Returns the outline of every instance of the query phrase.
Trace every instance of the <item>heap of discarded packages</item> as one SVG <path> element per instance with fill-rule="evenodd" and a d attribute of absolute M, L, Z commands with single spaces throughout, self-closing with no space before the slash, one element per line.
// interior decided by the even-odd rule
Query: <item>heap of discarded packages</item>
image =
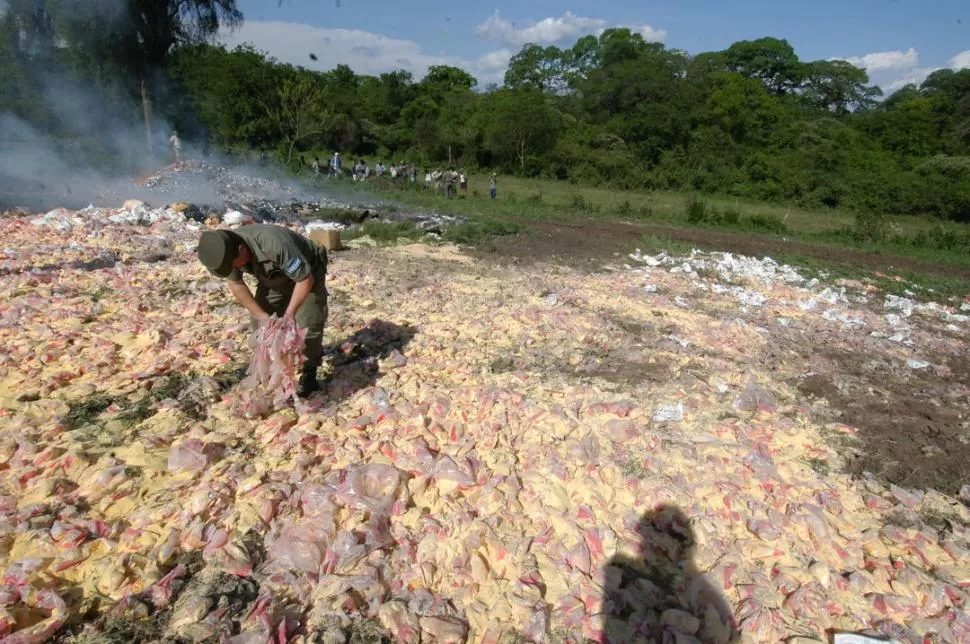
<path fill-rule="evenodd" d="M 935 491 L 909 490 L 844 473 L 826 434 L 853 435 L 853 427 L 817 421 L 797 393 L 754 359 L 773 331 L 747 314 L 771 309 L 773 323 L 810 332 L 865 333 L 901 359 L 927 362 L 920 347 L 957 351 L 963 341 L 935 337 L 936 327 L 967 337 L 970 313 L 950 307 L 851 293 L 809 280 L 774 262 L 727 255 L 631 256 L 630 265 L 590 276 L 551 266 L 498 269 L 447 250 L 421 246 L 363 250 L 334 256 L 327 283 L 334 299 L 327 334 L 333 373 L 325 393 L 306 406 L 243 418 L 232 411 L 233 374 L 250 361 L 248 318 L 193 256 L 200 225 L 167 210 L 90 210 L 0 219 L 0 638 L 37 643 L 63 629 L 99 630 L 115 618 L 151 618 L 168 634 L 196 642 L 343 641 L 354 626 L 370 619 L 398 642 L 572 641 L 601 640 L 605 614 L 622 609 L 632 625 L 616 641 L 633 641 L 633 630 L 658 641 L 724 642 L 735 628 L 752 643 L 822 637 L 827 630 L 881 632 L 905 642 L 970 642 L 970 508 L 960 500 Z M 688 518 L 698 579 L 648 603 L 655 586 L 618 587 L 607 564 L 614 556 L 641 554 L 640 516 L 673 505 Z M 928 515 L 946 518 L 942 532 L 922 521 Z M 615 365 L 636 363 L 640 369 L 624 376 Z"/>

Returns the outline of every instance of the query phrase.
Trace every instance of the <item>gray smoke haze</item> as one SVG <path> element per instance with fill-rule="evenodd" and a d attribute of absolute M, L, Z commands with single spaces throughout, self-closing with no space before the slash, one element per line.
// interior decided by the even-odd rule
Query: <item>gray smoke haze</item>
<path fill-rule="evenodd" d="M 201 206 L 224 207 L 227 201 L 242 203 L 260 200 L 318 202 L 328 201 L 317 187 L 305 185 L 263 165 L 241 165 L 238 159 L 211 154 L 203 158 L 202 150 L 180 131 L 182 160 L 205 160 L 205 166 L 193 165 L 188 172 L 161 172 L 161 178 L 146 185 L 140 180 L 157 173 L 173 162 L 169 139 L 174 129 L 153 104 L 150 148 L 140 98 L 140 80 L 128 74 L 105 73 L 106 85 L 98 88 L 70 76 L 63 70 L 45 67 L 33 41 L 27 43 L 22 36 L 21 50 L 33 52 L 23 59 L 38 95 L 28 99 L 38 104 L 34 112 L 20 115 L 0 111 L 0 208 L 26 207 L 37 212 L 61 206 L 76 209 L 90 205 L 116 207 L 133 197 L 159 207 L 175 201 L 187 201 Z M 96 15 L 103 26 L 124 15 L 125 0 L 63 0 L 87 18 Z M 158 73 L 152 83 L 161 96 L 172 90 L 163 74 Z M 177 114 L 172 116 L 181 123 L 197 123 L 193 114 Z M 49 49 L 66 46 L 64 41 L 48 38 L 43 46 Z M 0 14 L 9 3 L 0 0 Z"/>
<path fill-rule="evenodd" d="M 58 61 L 58 48 L 66 46 L 66 41 L 57 37 L 37 38 L 22 30 L 19 46 L 22 57 L 10 59 L 30 78 L 34 94 L 22 98 L 21 116 L 9 111 L 0 111 L 0 207 L 23 207 L 39 210 L 60 206 L 79 208 L 89 205 L 118 206 L 117 199 L 144 197 L 146 191 L 135 184 L 137 180 L 173 162 L 168 142 L 174 128 L 156 109 L 152 111 L 150 148 L 139 95 L 140 80 L 123 72 L 119 74 L 107 70 L 102 88 L 94 88 L 90 81 L 72 77 L 68 70 L 47 61 Z M 125 0 L 65 0 L 67 8 L 95 17 L 105 28 L 124 15 Z M 181 199 L 194 198 L 207 203 L 217 200 L 217 190 L 197 187 Z M 200 158 L 201 154 L 182 133 L 182 154 L 184 158 Z M 165 87 L 165 77 L 158 73 L 156 90 Z M 0 15 L 8 10 L 9 2 L 0 0 Z M 155 190 L 155 199 L 162 199 Z"/>

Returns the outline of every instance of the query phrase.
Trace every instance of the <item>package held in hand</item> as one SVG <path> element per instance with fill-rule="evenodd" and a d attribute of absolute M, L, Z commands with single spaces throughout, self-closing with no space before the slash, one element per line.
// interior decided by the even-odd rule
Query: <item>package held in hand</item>
<path fill-rule="evenodd" d="M 260 324 L 251 336 L 249 342 L 253 352 L 246 378 L 238 386 L 232 405 L 235 413 L 248 418 L 261 417 L 296 400 L 299 376 L 304 361 L 303 348 L 307 329 L 301 328 L 291 319 L 273 316 Z"/>

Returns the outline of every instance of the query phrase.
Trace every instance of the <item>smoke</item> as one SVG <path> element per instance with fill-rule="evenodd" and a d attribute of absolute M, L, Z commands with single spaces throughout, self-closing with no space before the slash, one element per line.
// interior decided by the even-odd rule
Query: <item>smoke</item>
<path fill-rule="evenodd" d="M 10 112 L 0 113 L 0 205 L 34 208 L 47 207 L 53 201 L 61 200 L 66 205 L 78 203 L 77 198 L 82 200 L 85 187 L 100 183 L 104 179 L 91 170 L 71 166 L 53 143 L 50 138 Z"/>
<path fill-rule="evenodd" d="M 111 31 L 114 25 L 124 30 L 126 0 L 61 0 L 59 17 L 71 16 L 58 30 L 49 26 L 44 2 L 11 3 L 0 0 L 0 26 L 11 27 L 0 35 L 0 113 L 0 209 L 22 206 L 38 212 L 56 207 L 116 206 L 133 197 L 158 206 L 180 200 L 219 208 L 228 200 L 317 201 L 320 190 L 301 185 L 264 166 L 239 167 L 238 159 L 203 155 L 202 131 L 187 100 L 178 95 L 178 86 L 160 70 L 148 71 L 152 93 L 150 134 L 145 124 L 141 92 L 142 74 L 128 69 L 117 50 L 120 42 Z M 147 188 L 138 180 L 154 174 L 174 161 L 168 140 L 174 129 L 172 121 L 180 123 L 181 159 L 204 159 L 214 166 L 234 166 L 229 176 L 214 169 L 168 174 L 166 179 Z M 91 24 L 102 28 L 105 34 L 90 34 Z M 14 34 L 10 41 L 2 40 L 3 33 Z"/>
<path fill-rule="evenodd" d="M 146 130 L 141 101 L 141 80 L 129 71 L 112 48 L 118 45 L 113 35 L 102 36 L 90 34 L 91 25 L 97 25 L 108 35 L 124 16 L 124 0 L 67 0 L 60 5 L 61 16 L 71 16 L 56 33 L 46 21 L 45 3 L 36 3 L 30 8 L 0 0 L 0 17 L 12 39 L 0 43 L 0 77 L 10 77 L 12 81 L 0 90 L 0 207 L 24 206 L 34 209 L 56 206 L 117 205 L 104 202 L 111 195 L 136 192 L 132 181 L 172 162 L 168 141 L 174 127 L 157 108 L 151 114 L 151 136 Z M 156 91 L 168 90 L 166 75 L 154 71 L 151 81 Z M 183 154 L 198 154 L 183 135 Z M 83 39 L 84 44 L 69 50 L 75 37 Z"/>
<path fill-rule="evenodd" d="M 36 110 L 45 114 L 41 125 L 33 124 L 10 111 L 0 112 L 0 206 L 50 207 L 54 205 L 81 207 L 98 202 L 107 193 L 115 193 L 138 176 L 170 162 L 167 142 L 173 128 L 162 117 L 153 119 L 151 154 L 143 122 L 139 123 L 137 105 L 130 97 L 108 101 L 104 94 L 50 74 L 35 80 L 42 90 L 38 97 L 42 102 Z M 192 153 L 190 146 L 182 148 L 184 152 Z"/>

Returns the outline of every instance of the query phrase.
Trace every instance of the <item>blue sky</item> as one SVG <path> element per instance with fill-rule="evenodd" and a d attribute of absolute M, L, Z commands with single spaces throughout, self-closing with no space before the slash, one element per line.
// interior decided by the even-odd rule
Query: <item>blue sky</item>
<path fill-rule="evenodd" d="M 246 20 L 240 31 L 222 36 L 227 45 L 249 42 L 280 60 L 322 70 L 344 62 L 360 73 L 374 74 L 404 67 L 420 78 L 431 64 L 453 64 L 469 70 L 482 84 L 501 81 L 508 58 L 528 42 L 568 46 L 583 35 L 614 26 L 627 26 L 669 46 L 695 53 L 726 48 L 734 41 L 769 36 L 788 39 L 802 59 L 843 58 L 868 69 L 873 81 L 889 91 L 909 81 L 919 82 L 933 69 L 970 67 L 970 2 L 953 0 L 757 0 L 744 2 L 721 0 L 651 0 L 579 1 L 527 0 L 481 4 L 418 0 L 338 0 L 307 0 L 238 0 Z"/>

